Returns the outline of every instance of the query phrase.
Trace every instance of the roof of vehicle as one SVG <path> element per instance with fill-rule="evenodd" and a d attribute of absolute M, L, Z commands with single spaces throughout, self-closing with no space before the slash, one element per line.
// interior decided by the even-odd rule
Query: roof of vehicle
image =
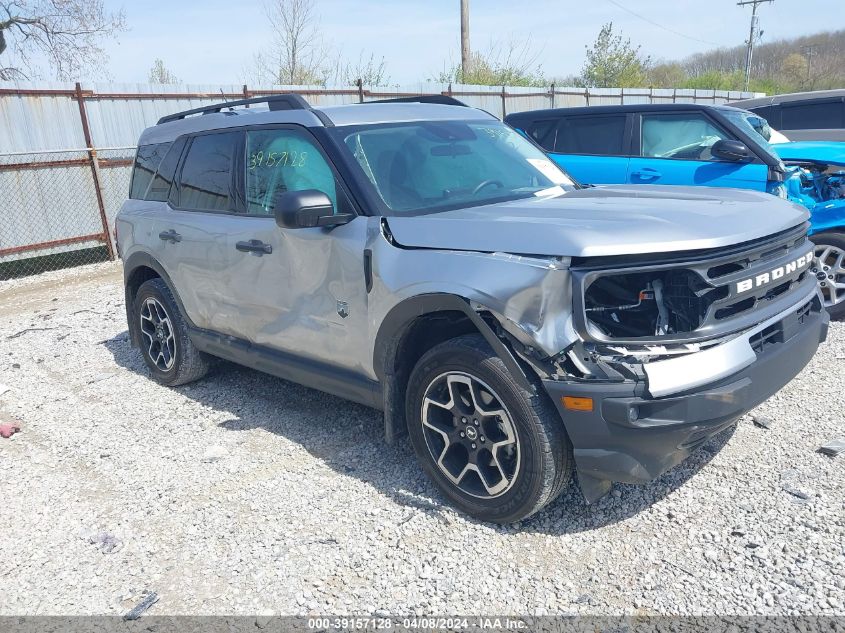
<path fill-rule="evenodd" d="M 261 106 L 261 99 L 248 100 L 250 105 L 256 103 L 259 107 L 237 107 L 247 101 L 230 102 L 230 104 L 218 104 L 163 117 L 158 124 L 145 129 L 139 140 L 140 145 L 167 142 L 185 134 L 211 130 L 257 125 L 290 123 L 307 127 L 332 127 L 393 122 L 467 120 L 496 120 L 492 115 L 482 110 L 461 105 L 444 105 L 435 95 L 435 100 L 418 102 L 402 101 L 384 101 L 332 106 L 313 107 L 306 104 L 289 109 L 274 109 L 271 100 L 269 110 Z"/>
<path fill-rule="evenodd" d="M 740 109 L 731 106 L 710 104 L 682 103 L 668 103 L 666 104 L 642 104 L 608 105 L 586 106 L 524 111 L 510 114 L 505 117 L 505 121 L 525 119 L 541 119 L 545 117 L 554 117 L 563 115 L 604 114 L 627 113 L 645 111 L 666 112 L 700 110 L 735 110 Z"/>
<path fill-rule="evenodd" d="M 827 90 L 800 92 L 774 95 L 752 99 L 731 102 L 731 105 L 744 108 L 758 107 L 783 103 L 787 103 L 801 101 L 810 101 L 833 98 L 845 98 L 845 89 L 837 89 L 833 90 Z"/>

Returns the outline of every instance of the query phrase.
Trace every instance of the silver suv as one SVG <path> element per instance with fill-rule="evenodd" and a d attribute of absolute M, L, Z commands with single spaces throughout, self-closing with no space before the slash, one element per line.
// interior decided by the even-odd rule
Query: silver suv
<path fill-rule="evenodd" d="M 807 364 L 826 335 L 828 322 L 813 275 L 805 209 L 763 193 L 736 190 L 647 186 L 588 188 L 577 185 L 531 142 L 483 110 L 425 100 L 312 108 L 296 94 L 215 105 L 165 117 L 141 135 L 129 197 L 117 219 L 118 246 L 124 260 L 126 305 L 131 342 L 139 348 L 154 379 L 166 385 L 181 385 L 205 375 L 212 357 L 220 357 L 383 410 L 387 442 L 406 432 L 424 469 L 446 498 L 468 514 L 492 522 L 512 522 L 533 514 L 558 496 L 574 468 L 588 502 L 608 492 L 612 481 L 637 483 L 652 480 L 783 386 Z"/>

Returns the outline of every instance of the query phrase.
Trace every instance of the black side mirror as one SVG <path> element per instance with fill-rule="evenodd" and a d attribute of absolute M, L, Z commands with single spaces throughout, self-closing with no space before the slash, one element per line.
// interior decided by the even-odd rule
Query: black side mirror
<path fill-rule="evenodd" d="M 711 148 L 711 155 L 722 160 L 738 162 L 748 160 L 751 156 L 750 152 L 746 145 L 739 141 L 731 139 L 723 139 L 716 142 Z"/>
<path fill-rule="evenodd" d="M 299 228 L 328 227 L 349 223 L 355 216 L 351 214 L 335 214 L 333 205 L 329 197 L 323 192 L 313 189 L 306 190 L 279 192 L 274 199 L 274 216 L 278 227 L 294 229 Z"/>

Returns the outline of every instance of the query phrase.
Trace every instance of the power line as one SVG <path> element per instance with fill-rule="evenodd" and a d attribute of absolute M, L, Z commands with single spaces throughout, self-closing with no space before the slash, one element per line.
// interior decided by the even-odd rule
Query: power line
<path fill-rule="evenodd" d="M 641 15 L 619 3 L 614 0 L 607 0 L 609 3 L 650 24 L 666 31 L 690 40 L 714 46 L 722 46 L 722 44 L 693 37 L 656 22 L 646 17 Z"/>

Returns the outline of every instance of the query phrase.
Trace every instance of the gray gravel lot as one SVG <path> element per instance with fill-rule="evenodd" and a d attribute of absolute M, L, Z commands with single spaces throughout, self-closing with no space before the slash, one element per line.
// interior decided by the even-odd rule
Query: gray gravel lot
<path fill-rule="evenodd" d="M 544 512 L 521 524 L 500 527 L 474 522 L 451 510 L 419 471 L 407 441 L 390 448 L 382 443 L 382 418 L 376 411 L 223 362 L 209 377 L 194 385 L 169 389 L 150 381 L 139 354 L 128 346 L 119 266 L 104 264 L 0 284 L 0 384 L 0 421 L 18 421 L 23 431 L 0 442 L 2 536 L 0 543 L 0 614 L 123 614 L 152 590 L 161 597 L 148 614 L 507 613 L 845 614 L 845 455 L 833 458 L 814 452 L 822 443 L 843 435 L 845 326 L 834 324 L 829 341 L 799 377 L 754 413 L 771 419 L 771 429 L 756 427 L 749 415 L 651 486 L 619 486 L 594 506 L 586 506 L 574 484 Z"/>

